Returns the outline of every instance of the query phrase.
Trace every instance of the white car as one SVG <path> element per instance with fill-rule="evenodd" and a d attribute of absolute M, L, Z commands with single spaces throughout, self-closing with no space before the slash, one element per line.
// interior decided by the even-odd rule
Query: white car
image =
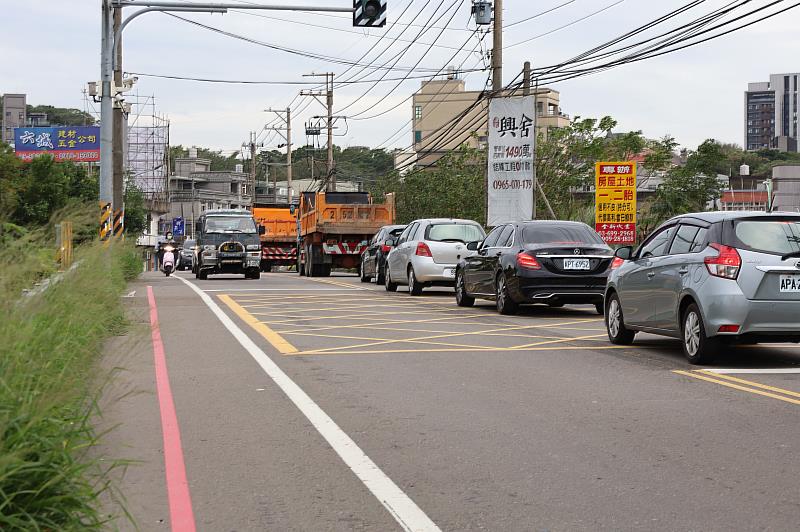
<path fill-rule="evenodd" d="M 420 295 L 425 286 L 454 286 L 456 267 L 460 259 L 471 252 L 467 250 L 467 243 L 482 241 L 485 237 L 485 233 L 481 225 L 472 220 L 454 219 L 421 219 L 411 222 L 396 240 L 390 243 L 394 247 L 386 258 L 387 268 L 385 279 L 385 287 L 387 291 L 396 291 L 398 284 L 408 285 L 410 295 Z"/>

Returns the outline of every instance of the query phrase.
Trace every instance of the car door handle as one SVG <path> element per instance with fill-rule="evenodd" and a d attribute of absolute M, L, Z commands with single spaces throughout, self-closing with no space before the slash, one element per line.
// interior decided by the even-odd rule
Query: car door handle
<path fill-rule="evenodd" d="M 679 269 L 678 272 L 680 275 L 684 275 L 690 272 L 688 268 L 681 268 L 683 269 Z"/>
<path fill-rule="evenodd" d="M 648 272 L 647 275 L 648 279 L 652 279 L 655 275 L 655 272 Z"/>
<path fill-rule="evenodd" d="M 503 252 L 499 251 L 497 252 L 496 252 L 495 256 L 498 257 L 502 255 L 502 253 Z"/>

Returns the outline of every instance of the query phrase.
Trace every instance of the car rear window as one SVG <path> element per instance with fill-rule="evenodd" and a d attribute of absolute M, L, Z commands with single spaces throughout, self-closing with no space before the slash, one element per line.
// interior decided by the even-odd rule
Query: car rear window
<path fill-rule="evenodd" d="M 559 244 L 570 245 L 593 244 L 604 244 L 604 242 L 597 233 L 587 226 L 571 224 L 567 225 L 549 225 L 532 224 L 524 226 L 522 237 L 525 244 Z"/>
<path fill-rule="evenodd" d="M 737 220 L 734 225 L 735 247 L 743 248 L 756 251 L 781 255 L 794 252 L 800 251 L 800 217 L 781 220 L 767 219 L 755 220 Z"/>
<path fill-rule="evenodd" d="M 425 240 L 438 241 L 460 241 L 465 243 L 483 240 L 485 236 L 483 229 L 479 226 L 475 224 L 453 223 L 436 223 L 428 226 L 425 236 Z"/>

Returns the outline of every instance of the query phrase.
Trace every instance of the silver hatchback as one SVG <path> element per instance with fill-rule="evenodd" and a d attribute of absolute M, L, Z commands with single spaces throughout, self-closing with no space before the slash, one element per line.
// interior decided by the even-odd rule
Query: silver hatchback
<path fill-rule="evenodd" d="M 467 243 L 481 241 L 486 236 L 482 226 L 473 220 L 453 219 L 421 219 L 411 222 L 397 239 L 386 243 L 395 246 L 387 255 L 386 264 L 385 287 L 387 291 L 396 291 L 398 284 L 408 284 L 410 295 L 419 296 L 425 286 L 454 286 L 456 269 L 459 259 L 472 252 L 467 250 Z"/>
<path fill-rule="evenodd" d="M 800 342 L 800 215 L 795 213 L 731 212 L 706 212 L 679 216 L 664 223 L 638 248 L 624 247 L 617 250 L 605 294 L 605 320 L 609 338 L 614 344 L 631 344 L 637 332 L 643 331 L 681 339 L 685 355 L 690 362 L 697 364 L 710 363 L 728 343 L 756 343 L 762 341 Z"/>

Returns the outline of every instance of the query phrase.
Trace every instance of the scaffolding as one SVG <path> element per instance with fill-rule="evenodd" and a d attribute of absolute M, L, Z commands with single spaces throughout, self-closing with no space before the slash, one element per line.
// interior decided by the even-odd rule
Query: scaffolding
<path fill-rule="evenodd" d="M 125 96 L 126 103 L 130 105 L 127 115 L 127 142 L 125 148 L 125 171 L 132 181 L 145 195 L 148 200 L 154 203 L 167 202 L 169 166 L 169 120 L 163 115 L 156 112 L 155 96 L 144 96 L 134 93 Z"/>

